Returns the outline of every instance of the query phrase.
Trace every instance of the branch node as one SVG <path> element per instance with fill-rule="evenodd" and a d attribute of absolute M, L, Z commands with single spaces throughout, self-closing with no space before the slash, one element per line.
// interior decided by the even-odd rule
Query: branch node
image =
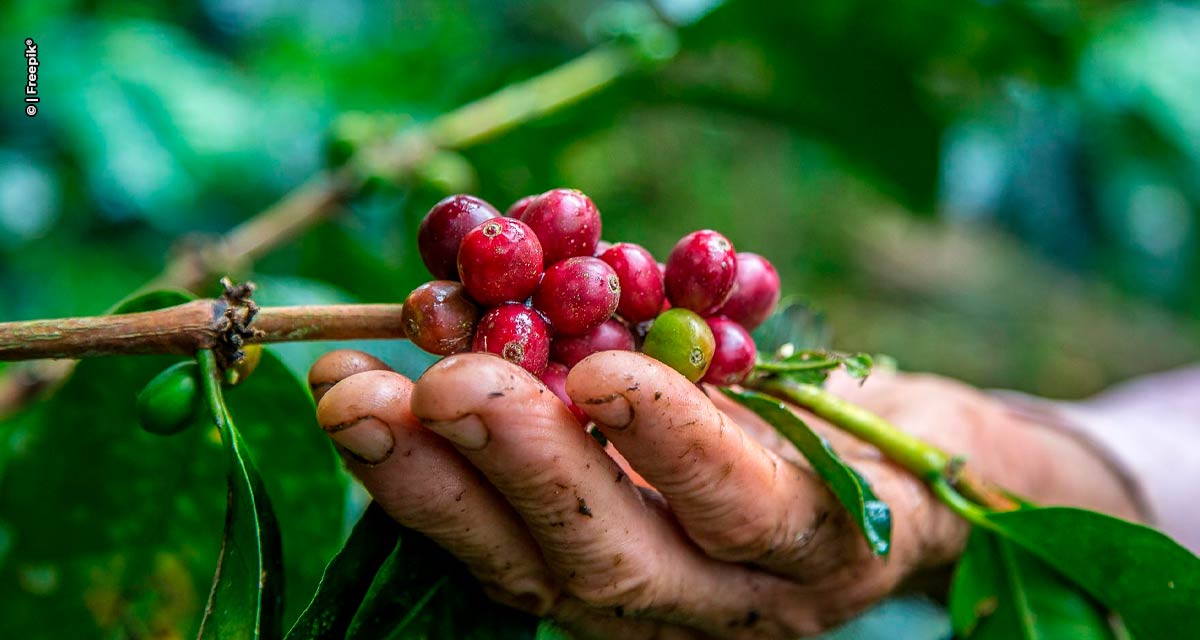
<path fill-rule="evenodd" d="M 963 469 L 967 461 L 966 456 L 954 455 L 948 460 L 943 473 L 944 477 L 951 486 L 957 487 L 961 477 Z"/>
<path fill-rule="evenodd" d="M 214 321 L 219 335 L 213 350 L 222 369 L 226 369 L 241 361 L 246 356 L 242 348 L 247 342 L 262 333 L 255 329 L 251 325 L 259 310 L 258 305 L 251 298 L 257 286 L 252 282 L 236 284 L 227 276 L 220 279 L 224 291 L 220 299 L 224 309 L 220 317 Z"/>

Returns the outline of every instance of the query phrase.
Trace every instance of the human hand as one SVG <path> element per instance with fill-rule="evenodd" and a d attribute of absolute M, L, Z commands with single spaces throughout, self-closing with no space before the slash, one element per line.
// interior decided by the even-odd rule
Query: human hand
<path fill-rule="evenodd" d="M 864 474 L 893 511 L 892 550 L 887 561 L 872 555 L 852 521 L 793 447 L 753 414 L 714 392 L 707 393 L 661 363 L 633 352 L 602 352 L 578 364 L 568 377 L 567 390 L 611 442 L 605 449 L 582 430 L 563 404 L 533 376 L 497 357 L 481 354 L 455 355 L 434 365 L 414 384 L 368 355 L 342 351 L 325 355 L 310 372 L 320 422 L 375 500 L 399 522 L 425 534 L 463 561 L 496 600 L 537 614 L 551 616 L 582 637 L 658 638 L 735 637 L 787 638 L 814 634 L 844 621 L 913 578 L 951 563 L 964 545 L 968 526 L 939 504 L 920 481 L 880 456 L 879 452 L 800 411 L 851 465 Z M 1040 503 L 1076 505 L 1134 518 L 1134 510 L 1115 473 L 1082 444 L 1058 432 L 1021 421 L 988 395 L 938 377 L 876 374 L 863 385 L 835 379 L 830 389 L 953 453 L 967 456 L 976 472 Z"/>

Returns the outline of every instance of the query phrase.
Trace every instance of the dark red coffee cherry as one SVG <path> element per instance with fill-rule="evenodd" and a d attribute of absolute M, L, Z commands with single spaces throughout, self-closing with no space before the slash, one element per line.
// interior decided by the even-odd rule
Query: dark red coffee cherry
<path fill-rule="evenodd" d="M 621 287 L 621 294 L 617 312 L 621 317 L 630 322 L 636 323 L 656 317 L 662 311 L 665 293 L 662 276 L 652 255 L 641 246 L 630 243 L 617 243 L 598 257 L 612 267 L 618 277 Z"/>
<path fill-rule="evenodd" d="M 568 367 L 557 362 L 550 362 L 540 378 L 543 383 L 564 403 L 581 427 L 589 422 L 589 417 L 575 403 L 566 392 L 565 386 L 568 373 Z"/>
<path fill-rule="evenodd" d="M 594 254 L 594 257 L 599 257 L 605 252 L 613 246 L 613 243 L 604 240 L 600 240 L 597 244 Z"/>
<path fill-rule="evenodd" d="M 476 301 L 487 307 L 506 302 L 524 301 L 534 292 L 542 275 L 542 247 L 532 230 L 522 222 L 507 218 L 495 218 L 481 224 L 468 232 L 463 238 L 458 257 L 458 273 L 469 295 Z"/>
<path fill-rule="evenodd" d="M 635 351 L 642 351 L 645 339 L 655 320 L 649 320 L 630 325 L 630 331 L 634 338 L 635 346 Z"/>
<path fill-rule="evenodd" d="M 537 195 L 529 195 L 519 199 L 515 202 L 506 210 L 505 215 L 506 217 L 515 218 L 521 221 L 530 203 L 538 197 Z"/>
<path fill-rule="evenodd" d="M 457 259 L 462 240 L 469 231 L 488 219 L 499 217 L 499 213 L 493 206 L 478 198 L 468 195 L 455 195 L 441 200 L 428 212 L 420 224 L 417 237 L 418 248 L 423 261 L 434 277 L 440 280 L 457 280 L 459 276 L 457 268 Z"/>
<path fill-rule="evenodd" d="M 720 233 L 710 230 L 699 230 L 686 235 L 676 244 L 666 263 L 665 276 L 666 295 L 674 307 L 689 309 L 703 316 L 711 315 L 727 301 L 736 278 L 737 264 L 736 255 L 732 243 Z"/>
<path fill-rule="evenodd" d="M 741 324 L 722 316 L 716 316 L 705 319 L 715 338 L 715 347 L 711 363 L 703 378 L 704 382 L 725 386 L 737 384 L 744 380 L 754 367 L 757 353 L 755 344 L 749 333 Z"/>
<path fill-rule="evenodd" d="M 544 372 L 548 364 L 550 339 L 548 326 L 543 318 L 534 310 L 518 303 L 506 303 L 491 309 L 480 319 L 473 343 L 473 351 L 494 353 L 538 376 Z"/>
<path fill-rule="evenodd" d="M 600 214 L 592 201 L 585 194 L 573 189 L 553 189 L 538 196 L 522 213 L 521 220 L 533 229 L 543 246 L 545 263 L 547 267 L 565 259 L 578 256 L 593 256 L 601 234 Z"/>
<path fill-rule="evenodd" d="M 555 264 L 547 270 L 533 297 L 533 306 L 547 318 L 556 335 L 567 336 L 581 335 L 600 325 L 614 313 L 618 304 L 621 290 L 618 277 L 611 267 L 601 260 L 591 257 L 574 257 Z"/>
<path fill-rule="evenodd" d="M 428 352 L 438 355 L 449 355 L 469 350 L 481 311 L 468 296 L 464 286 L 457 281 L 435 280 L 421 285 L 412 291 L 404 302 L 401 313 L 401 322 L 407 336 L 415 345 Z"/>
<path fill-rule="evenodd" d="M 610 318 L 590 331 L 578 336 L 561 336 L 554 339 L 551 344 L 551 357 L 569 368 L 588 356 L 601 351 L 618 350 L 632 351 L 635 347 L 634 335 L 622 322 Z"/>
<path fill-rule="evenodd" d="M 665 291 L 665 275 L 666 267 L 664 263 L 658 261 L 657 265 L 660 277 L 664 279 L 664 293 Z M 662 306 L 660 312 L 664 312 L 672 308 L 670 300 L 664 296 Z"/>
<path fill-rule="evenodd" d="M 758 326 L 771 314 L 779 300 L 781 291 L 780 278 L 774 266 L 765 258 L 754 253 L 742 252 L 737 254 L 737 274 L 731 295 L 725 304 L 715 313 L 726 316 L 740 324 L 748 330 L 752 330 Z"/>

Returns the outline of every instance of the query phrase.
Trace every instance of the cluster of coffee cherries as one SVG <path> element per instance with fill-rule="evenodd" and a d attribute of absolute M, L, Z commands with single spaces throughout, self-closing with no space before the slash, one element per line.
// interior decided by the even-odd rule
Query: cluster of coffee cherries
<path fill-rule="evenodd" d="M 776 270 L 763 256 L 736 252 L 731 242 L 717 231 L 699 230 L 679 240 L 664 265 L 639 244 L 602 242 L 600 213 L 590 198 L 575 189 L 556 189 L 516 201 L 503 216 L 487 202 L 469 195 L 455 195 L 438 202 L 422 220 L 417 236 L 419 251 L 434 280 L 415 288 L 403 305 L 402 324 L 410 341 L 437 356 L 470 351 L 495 353 L 534 374 L 563 399 L 582 422 L 585 418 L 564 393 L 568 369 L 593 353 L 610 350 L 639 350 L 671 366 L 694 382 L 730 385 L 742 381 L 755 365 L 756 347 L 749 332 L 771 313 L 780 296 L 780 282 Z"/>

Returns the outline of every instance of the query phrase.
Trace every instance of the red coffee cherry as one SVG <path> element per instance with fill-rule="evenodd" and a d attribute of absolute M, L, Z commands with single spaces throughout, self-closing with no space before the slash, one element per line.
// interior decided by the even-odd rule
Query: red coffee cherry
<path fill-rule="evenodd" d="M 568 372 L 568 367 L 552 360 L 540 377 L 541 381 L 565 404 L 580 425 L 586 425 L 590 419 L 574 402 L 566 392 L 565 385 Z"/>
<path fill-rule="evenodd" d="M 754 253 L 742 252 L 737 254 L 737 273 L 732 293 L 729 298 L 715 314 L 726 316 L 740 324 L 748 330 L 752 330 L 761 324 L 773 311 L 780 298 L 781 291 L 780 278 L 777 271 L 767 259 Z"/>
<path fill-rule="evenodd" d="M 547 270 L 533 297 L 533 306 L 547 318 L 556 335 L 567 336 L 581 335 L 600 325 L 614 313 L 619 301 L 621 290 L 618 277 L 611 267 L 599 259 L 591 257 L 574 257 L 555 264 Z"/>
<path fill-rule="evenodd" d="M 565 365 L 570 368 L 589 355 L 602 351 L 617 350 L 633 351 L 635 347 L 634 337 L 631 331 L 621 322 L 610 318 L 590 331 L 581 335 L 556 337 L 551 344 L 551 355 L 552 359 Z"/>
<path fill-rule="evenodd" d="M 664 294 L 664 282 L 653 256 L 641 246 L 630 243 L 617 243 L 598 257 L 614 269 L 622 288 L 617 313 L 625 320 L 634 323 L 654 318 L 663 308 Z"/>
<path fill-rule="evenodd" d="M 593 256 L 601 234 L 601 221 L 599 212 L 592 201 L 585 194 L 573 189 L 553 189 L 542 194 L 529 204 L 521 215 L 521 220 L 532 228 L 541 242 L 544 252 L 544 260 L 547 267 L 565 259 L 578 256 Z"/>
<path fill-rule="evenodd" d="M 711 315 L 726 302 L 731 292 L 736 276 L 737 264 L 736 255 L 732 243 L 720 233 L 710 230 L 699 230 L 684 236 L 676 245 L 667 260 L 665 272 L 665 284 L 667 296 L 673 307 L 689 309 L 703 316 Z"/>
<path fill-rule="evenodd" d="M 438 280 L 425 283 L 413 290 L 404 302 L 401 313 L 401 321 L 407 336 L 416 346 L 428 352 L 442 356 L 467 351 L 470 347 L 480 313 L 479 309 L 468 297 L 464 286 L 460 282 Z"/>
<path fill-rule="evenodd" d="M 506 217 L 515 218 L 521 221 L 530 203 L 538 197 L 537 195 L 529 195 L 519 199 L 515 202 L 506 210 L 505 215 Z"/>
<path fill-rule="evenodd" d="M 480 319 L 473 343 L 473 351 L 494 353 L 538 376 L 545 372 L 549 359 L 549 329 L 544 319 L 534 310 L 518 303 L 506 303 L 491 309 Z"/>
<path fill-rule="evenodd" d="M 666 267 L 664 263 L 658 261 L 657 265 L 660 277 L 664 279 L 664 292 L 665 290 L 665 277 Z M 664 295 L 662 306 L 660 312 L 664 312 L 672 308 L 670 301 Z"/>
<path fill-rule="evenodd" d="M 469 231 L 488 219 L 499 217 L 499 213 L 493 206 L 478 198 L 468 195 L 455 195 L 444 199 L 435 204 L 420 223 L 417 237 L 418 249 L 424 263 L 437 280 L 458 280 L 457 259 L 462 239 Z"/>
<path fill-rule="evenodd" d="M 715 348 L 711 363 L 703 378 L 704 382 L 724 386 L 737 384 L 744 380 L 754 367 L 756 358 L 756 347 L 752 338 L 744 327 L 731 319 L 721 316 L 706 318 L 707 324 L 712 331 L 715 341 Z"/>
<path fill-rule="evenodd" d="M 476 301 L 486 306 L 526 300 L 535 290 L 542 275 L 542 247 L 532 230 L 522 222 L 507 218 L 494 218 L 483 223 L 468 232 L 463 238 L 458 257 L 458 273 L 469 295 Z"/>

